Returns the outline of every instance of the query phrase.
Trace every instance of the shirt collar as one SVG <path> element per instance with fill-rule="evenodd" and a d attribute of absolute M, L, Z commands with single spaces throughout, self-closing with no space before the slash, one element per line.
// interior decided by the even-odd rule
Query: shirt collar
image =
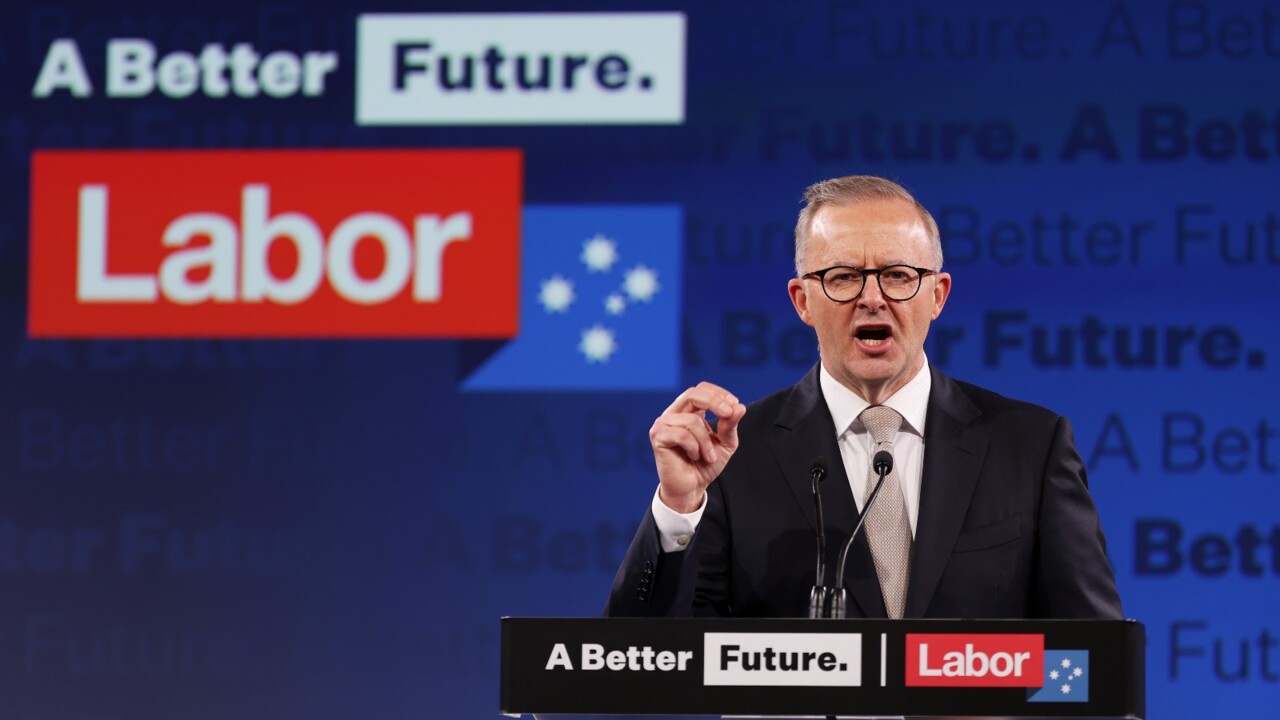
<path fill-rule="evenodd" d="M 886 400 L 884 405 L 895 410 L 904 418 L 903 431 L 909 430 L 923 438 L 929 396 L 931 388 L 931 375 L 927 358 L 921 368 L 909 382 Z M 861 423 L 857 419 L 860 413 L 870 406 L 868 402 L 840 383 L 820 364 L 820 387 L 834 422 L 837 438 L 856 423 L 860 429 Z"/>

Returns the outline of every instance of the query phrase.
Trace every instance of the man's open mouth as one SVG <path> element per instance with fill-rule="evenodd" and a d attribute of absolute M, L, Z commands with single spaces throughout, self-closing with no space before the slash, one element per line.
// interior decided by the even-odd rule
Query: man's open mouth
<path fill-rule="evenodd" d="M 889 328 L 881 326 L 859 328 L 855 333 L 855 337 L 863 344 L 873 347 L 881 345 L 889 339 L 891 335 Z"/>

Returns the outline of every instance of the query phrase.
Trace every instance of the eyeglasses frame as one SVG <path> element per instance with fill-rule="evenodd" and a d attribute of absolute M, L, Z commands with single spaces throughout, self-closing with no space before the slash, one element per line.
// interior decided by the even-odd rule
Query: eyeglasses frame
<path fill-rule="evenodd" d="M 857 300 L 866 288 L 866 276 L 875 275 L 878 287 L 882 295 L 888 300 L 896 302 L 908 302 L 917 296 L 923 284 L 923 280 L 926 275 L 937 275 L 939 271 L 928 268 L 912 266 L 900 263 L 878 268 L 861 268 L 845 265 L 837 265 L 803 274 L 801 279 L 814 278 L 818 279 L 824 294 L 831 301 L 838 304 L 845 304 Z M 891 268 L 908 268 L 918 273 L 916 290 L 908 297 L 901 299 L 891 297 L 885 293 L 881 280 L 881 273 Z M 835 269 L 845 269 L 857 271 L 862 277 L 862 285 L 857 293 L 852 297 L 846 300 L 837 300 L 831 296 L 825 285 L 825 275 Z"/>

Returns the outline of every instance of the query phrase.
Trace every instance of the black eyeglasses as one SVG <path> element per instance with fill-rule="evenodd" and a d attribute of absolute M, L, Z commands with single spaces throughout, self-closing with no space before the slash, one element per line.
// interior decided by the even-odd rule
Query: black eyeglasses
<path fill-rule="evenodd" d="M 866 275 L 875 275 L 882 294 L 888 299 L 901 302 L 912 299 L 918 292 L 922 284 L 922 278 L 928 274 L 937 274 L 934 270 L 906 265 L 891 265 L 879 269 L 869 268 L 862 269 L 846 266 L 834 266 L 804 274 L 802 278 L 815 278 L 819 280 L 824 292 L 833 302 L 846 303 L 855 300 L 864 291 Z"/>

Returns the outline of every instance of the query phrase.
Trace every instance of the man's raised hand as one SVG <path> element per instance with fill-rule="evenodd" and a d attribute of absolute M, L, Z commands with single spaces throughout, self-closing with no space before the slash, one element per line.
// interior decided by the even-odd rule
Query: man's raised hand
<path fill-rule="evenodd" d="M 649 432 L 660 482 L 659 497 L 666 506 L 680 513 L 689 513 L 701 507 L 707 486 L 717 478 L 738 446 L 737 428 L 747 409 L 731 392 L 709 382 L 703 382 L 681 394 L 655 421 Z M 718 418 L 714 430 L 707 420 L 707 412 Z"/>

